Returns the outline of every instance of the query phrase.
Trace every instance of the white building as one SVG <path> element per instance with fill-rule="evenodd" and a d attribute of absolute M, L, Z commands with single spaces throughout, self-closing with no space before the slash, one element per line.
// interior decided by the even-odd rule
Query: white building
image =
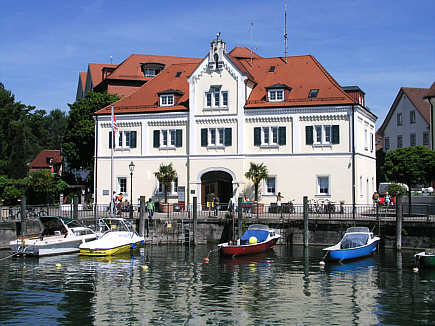
<path fill-rule="evenodd" d="M 184 189 L 186 204 L 192 203 L 192 197 L 197 196 L 198 202 L 205 204 L 207 193 L 215 193 L 223 204 L 231 198 L 245 195 L 254 200 L 253 184 L 244 177 L 251 162 L 266 164 L 270 177 L 260 186 L 260 201 L 266 204 L 275 202 L 277 193 L 281 192 L 285 201 L 294 200 L 301 204 L 303 196 L 340 202 L 362 204 L 370 203 L 376 180 L 374 137 L 376 116 L 365 107 L 364 94 L 358 87 L 341 87 L 313 56 L 263 58 L 245 47 L 237 47 L 227 54 L 224 40 L 212 40 L 207 56 L 201 62 L 185 62 L 168 64 L 135 92 L 114 103 L 118 130 L 115 135 L 114 154 L 111 161 L 111 106 L 102 109 L 95 113 L 95 131 L 96 135 L 95 196 L 97 204 L 109 204 L 111 183 L 115 191 L 124 193 L 136 203 L 140 195 L 162 200 L 162 189 L 154 175 L 161 163 L 172 163 L 179 178 L 171 188 L 170 201 L 177 202 L 179 189 Z M 134 161 L 135 167 L 132 179 L 133 195 L 131 191 L 129 163 Z"/>

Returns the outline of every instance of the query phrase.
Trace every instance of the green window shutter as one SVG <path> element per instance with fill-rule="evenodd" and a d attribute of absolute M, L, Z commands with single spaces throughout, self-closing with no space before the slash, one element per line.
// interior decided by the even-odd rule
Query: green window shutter
<path fill-rule="evenodd" d="M 305 127 L 306 137 L 306 145 L 312 145 L 313 143 L 313 126 L 307 126 Z"/>
<path fill-rule="evenodd" d="M 112 135 L 112 131 L 110 131 L 109 134 L 109 147 L 111 150 L 112 146 L 112 137 L 113 139 Z"/>
<path fill-rule="evenodd" d="M 208 132 L 206 128 L 202 128 L 201 131 L 201 147 L 207 147 L 207 136 Z"/>
<path fill-rule="evenodd" d="M 339 138 L 340 138 L 339 135 L 339 125 L 333 125 L 332 128 L 332 144 L 338 144 L 340 143 Z"/>
<path fill-rule="evenodd" d="M 225 128 L 225 134 L 224 145 L 227 146 L 231 146 L 232 144 L 232 129 L 230 128 Z"/>
<path fill-rule="evenodd" d="M 136 148 L 136 146 L 137 140 L 136 142 L 137 136 L 137 132 L 135 131 L 131 131 L 130 134 L 130 148 Z"/>
<path fill-rule="evenodd" d="M 177 129 L 176 132 L 176 147 L 182 147 L 182 131 L 181 129 Z"/>
<path fill-rule="evenodd" d="M 281 145 L 286 145 L 286 127 L 279 127 L 278 130 L 278 144 Z"/>
<path fill-rule="evenodd" d="M 260 127 L 254 127 L 254 146 L 260 146 L 261 144 L 261 131 Z"/>
<path fill-rule="evenodd" d="M 159 148 L 160 146 L 160 131 L 158 130 L 154 130 L 153 133 L 153 147 L 155 148 Z"/>

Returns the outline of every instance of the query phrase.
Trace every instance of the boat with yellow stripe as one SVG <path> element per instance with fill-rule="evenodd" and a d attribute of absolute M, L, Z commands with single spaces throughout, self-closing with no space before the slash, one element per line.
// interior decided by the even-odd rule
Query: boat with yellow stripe
<path fill-rule="evenodd" d="M 80 255 L 89 256 L 110 256 L 117 255 L 128 252 L 144 243 L 144 238 L 139 236 L 133 229 L 132 225 L 122 218 L 105 218 L 99 220 L 99 224 L 98 226 L 101 232 L 103 232 L 102 236 L 96 240 L 81 244 L 80 247 Z"/>

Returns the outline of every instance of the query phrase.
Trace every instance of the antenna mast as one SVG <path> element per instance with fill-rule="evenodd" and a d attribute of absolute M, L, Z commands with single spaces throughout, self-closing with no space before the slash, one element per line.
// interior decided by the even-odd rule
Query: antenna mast
<path fill-rule="evenodd" d="M 253 53 L 252 48 L 254 47 L 253 34 L 253 30 L 254 24 L 252 20 L 251 21 L 250 25 L 251 35 L 251 43 L 250 52 L 251 58 L 250 56 L 251 65 L 252 67 L 253 61 Z"/>
<path fill-rule="evenodd" d="M 287 63 L 287 28 L 286 24 L 287 16 L 287 5 L 285 1 L 284 7 L 285 11 L 284 24 L 284 51 L 285 63 Z"/>

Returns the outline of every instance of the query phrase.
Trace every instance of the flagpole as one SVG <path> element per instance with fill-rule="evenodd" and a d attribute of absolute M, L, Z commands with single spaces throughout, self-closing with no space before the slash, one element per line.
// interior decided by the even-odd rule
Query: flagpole
<path fill-rule="evenodd" d="M 112 137 L 111 156 L 111 174 L 110 195 L 110 216 L 112 216 L 115 209 L 113 201 L 113 157 L 115 142 L 115 135 L 114 116 L 114 107 L 112 104 L 111 111 L 111 117 Z"/>

